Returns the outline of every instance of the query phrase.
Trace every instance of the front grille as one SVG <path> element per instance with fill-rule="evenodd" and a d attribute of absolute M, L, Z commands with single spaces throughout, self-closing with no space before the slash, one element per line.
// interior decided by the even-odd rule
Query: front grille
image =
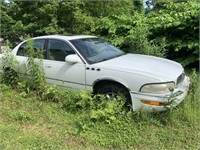
<path fill-rule="evenodd" d="M 183 81 L 185 77 L 185 73 L 182 73 L 177 79 L 176 86 L 179 86 Z"/>

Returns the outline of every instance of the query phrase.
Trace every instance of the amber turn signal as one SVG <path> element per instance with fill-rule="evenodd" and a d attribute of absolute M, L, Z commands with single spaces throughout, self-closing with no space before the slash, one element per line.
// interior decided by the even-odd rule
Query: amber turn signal
<path fill-rule="evenodd" d="M 168 104 L 166 103 L 165 103 L 154 101 L 141 100 L 142 103 L 150 105 L 161 106 L 166 106 Z"/>

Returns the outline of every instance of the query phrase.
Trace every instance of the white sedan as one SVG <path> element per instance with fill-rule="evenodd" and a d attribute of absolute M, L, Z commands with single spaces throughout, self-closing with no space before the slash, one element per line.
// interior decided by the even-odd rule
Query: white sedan
<path fill-rule="evenodd" d="M 94 93 L 104 94 L 108 97 L 116 97 L 116 95 L 122 94 L 126 97 L 127 101 L 131 102 L 134 111 L 139 109 L 143 109 L 147 111 L 163 111 L 176 106 L 183 101 L 187 94 L 190 82 L 188 77 L 185 75 L 183 67 L 179 63 L 169 60 L 161 58 L 136 54 L 127 54 L 110 44 L 94 36 L 69 36 L 51 35 L 49 36 L 44 36 L 33 38 L 34 46 L 35 49 L 40 49 L 44 50 L 44 56 L 43 63 L 47 82 L 51 84 L 56 84 L 63 87 L 67 87 L 79 89 L 93 90 Z M 27 57 L 27 48 L 26 50 L 27 41 L 24 41 L 14 48 L 12 52 L 20 63 L 26 63 Z"/>

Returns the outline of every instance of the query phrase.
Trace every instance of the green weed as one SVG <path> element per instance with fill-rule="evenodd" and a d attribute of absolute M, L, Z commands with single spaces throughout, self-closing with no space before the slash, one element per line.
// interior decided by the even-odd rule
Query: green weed
<path fill-rule="evenodd" d="M 93 149 L 97 147 L 100 149 L 110 148 L 108 149 L 198 149 L 200 135 L 198 134 L 200 130 L 199 125 L 200 120 L 199 115 L 200 111 L 199 98 L 199 74 L 194 71 L 190 74 L 191 83 L 190 90 L 188 95 L 181 105 L 169 111 L 158 113 L 147 113 L 142 111 L 132 112 L 131 109 L 124 106 L 126 100 L 122 97 L 118 97 L 114 100 L 108 99 L 104 96 L 100 95 L 93 95 L 87 91 L 77 92 L 70 90 L 59 89 L 57 86 L 50 86 L 46 84 L 43 69 L 42 71 L 40 60 L 34 58 L 34 52 L 31 52 L 28 65 L 28 76 L 20 76 L 18 80 L 12 80 L 16 82 L 5 82 L 4 71 L 1 77 L 1 81 L 7 84 L 0 84 L 0 148 L 7 149 L 87 149 L 85 148 Z M 5 56 L 9 63 L 16 59 L 12 57 Z M 32 83 L 27 82 L 31 79 Z M 11 87 L 15 87 L 14 91 Z"/>
<path fill-rule="evenodd" d="M 3 73 L 1 75 L 1 80 L 0 80 L 1 82 L 14 87 L 17 84 L 19 77 L 16 70 L 19 70 L 19 64 L 15 57 L 11 52 L 10 48 L 8 48 L 5 52 L 3 57 L 1 59 L 1 63 L 2 61 L 1 67 L 3 67 Z M 9 47 L 9 43 L 7 40 L 7 46 Z"/>

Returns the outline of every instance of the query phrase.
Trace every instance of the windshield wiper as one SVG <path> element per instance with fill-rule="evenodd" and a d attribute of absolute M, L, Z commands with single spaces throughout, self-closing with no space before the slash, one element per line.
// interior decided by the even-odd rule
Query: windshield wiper
<path fill-rule="evenodd" d="M 113 57 L 109 58 L 105 58 L 101 60 L 96 62 L 96 63 L 101 62 L 112 59 Z"/>
<path fill-rule="evenodd" d="M 101 62 L 115 58 L 125 55 L 127 54 L 125 53 L 124 53 L 111 57 L 102 59 L 102 60 L 95 62 L 98 63 L 96 62 Z"/>
<path fill-rule="evenodd" d="M 102 41 L 95 41 L 94 44 L 105 43 Z"/>

